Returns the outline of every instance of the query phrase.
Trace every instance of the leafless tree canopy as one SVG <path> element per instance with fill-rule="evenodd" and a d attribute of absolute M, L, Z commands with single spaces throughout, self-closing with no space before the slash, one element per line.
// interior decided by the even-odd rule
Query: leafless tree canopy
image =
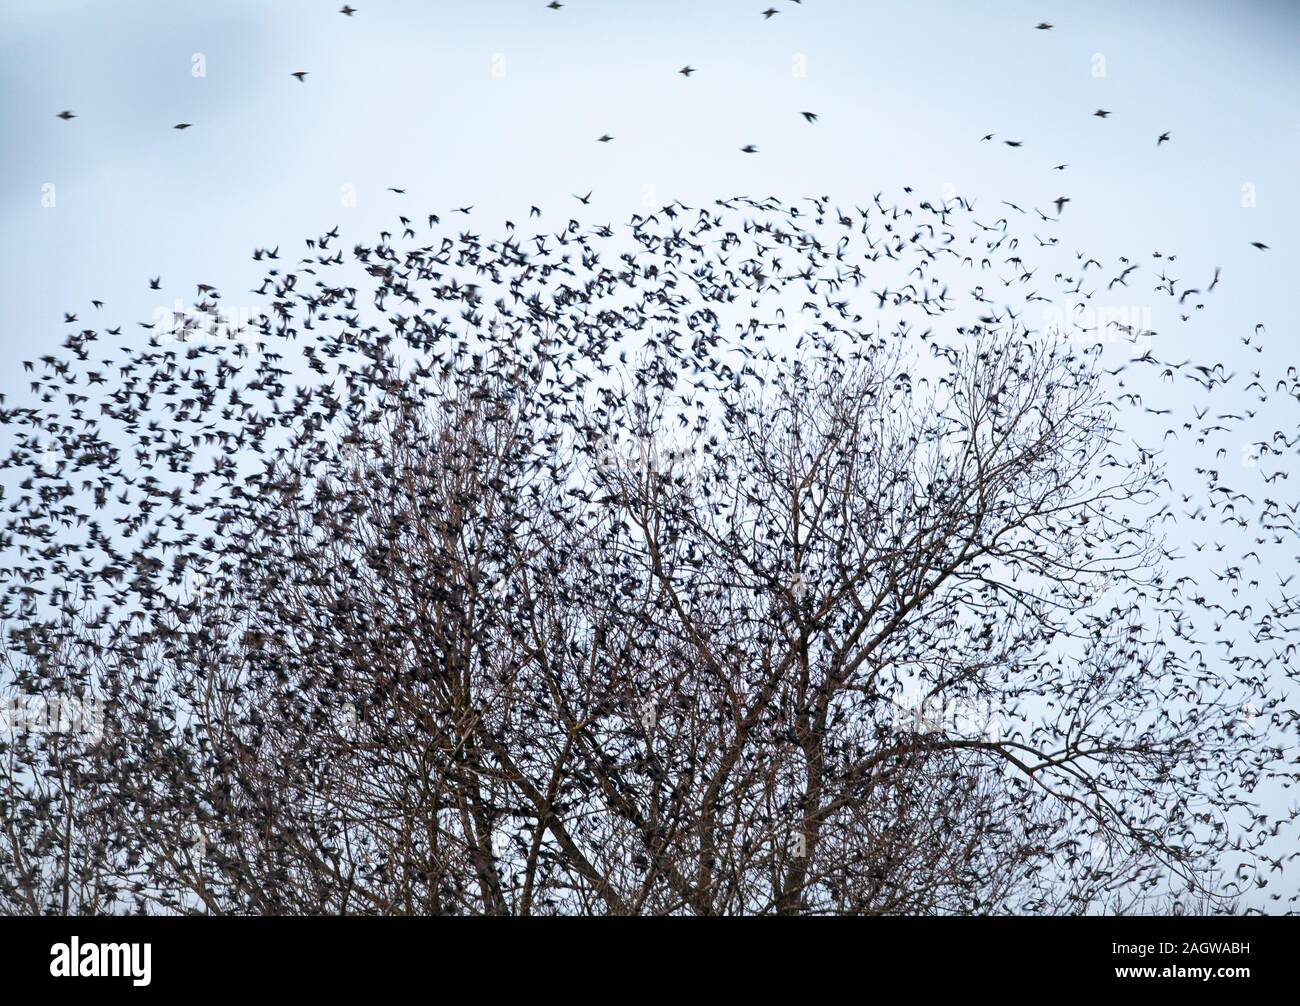
<path fill-rule="evenodd" d="M 2 680 L 9 692 L 73 714 L 80 729 L 12 729 L 0 739 L 0 911 L 500 914 L 1049 913 L 1112 910 L 1181 884 L 1213 908 L 1270 872 L 1258 849 L 1291 820 L 1258 812 L 1257 785 L 1292 778 L 1291 719 L 1269 687 L 1294 649 L 1295 607 L 1283 601 L 1226 611 L 1183 575 L 1164 529 L 1174 491 L 1216 501 L 1215 471 L 1194 487 L 1170 483 L 1159 456 L 1124 432 L 1125 400 L 1095 341 L 1033 323 L 1035 300 L 1069 305 L 1075 277 L 1035 278 L 1006 222 L 980 222 L 968 205 L 892 204 L 878 199 L 865 210 L 735 199 L 701 210 L 675 204 L 616 228 L 569 221 L 558 233 L 448 236 L 431 221 L 345 255 L 332 231 L 290 269 L 272 266 L 243 332 L 226 325 L 215 289 L 149 345 L 110 350 L 88 329 L 34 365 L 33 402 L 0 411 L 13 445 L 7 459 Z M 1294 540 L 1287 505 L 1265 498 L 1251 526 Z M 1168 365 L 1149 350 L 1132 362 L 1155 377 Z M 1233 651 L 1238 629 L 1263 644 Z"/>

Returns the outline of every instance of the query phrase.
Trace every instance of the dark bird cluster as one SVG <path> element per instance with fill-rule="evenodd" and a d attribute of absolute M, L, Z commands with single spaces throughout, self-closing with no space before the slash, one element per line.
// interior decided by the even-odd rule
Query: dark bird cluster
<path fill-rule="evenodd" d="M 1215 899 L 1281 881 L 1264 845 L 1295 817 L 1259 814 L 1254 781 L 1298 779 L 1283 745 L 1257 743 L 1264 726 L 1293 743 L 1296 725 L 1269 682 L 1297 678 L 1300 596 L 1261 573 L 1261 554 L 1298 551 L 1300 506 L 1272 461 L 1300 448 L 1295 426 L 1258 435 L 1258 466 L 1228 469 L 1216 451 L 1255 430 L 1254 399 L 1300 406 L 1300 372 L 1237 374 L 1216 361 L 1166 360 L 1139 326 L 1116 322 L 1117 340 L 1080 338 L 1070 329 L 1097 284 L 1143 282 L 1147 267 L 1070 252 L 958 199 L 939 204 L 878 194 L 859 205 L 738 198 L 695 207 L 675 201 L 616 225 L 569 219 L 552 228 L 443 229 L 439 212 L 348 248 L 337 227 L 307 241 L 297 258 L 266 248 L 252 313 L 231 319 L 216 283 L 138 342 L 67 313 L 64 348 L 25 363 L 31 384 L 0 411 L 7 442 L 0 551 L 0 672 L 17 693 L 63 704 L 5 740 L 0 765 L 0 909 L 16 912 L 635 914 L 1065 912 L 1120 908 L 1173 873 L 1196 885 L 1224 856 L 1241 865 Z M 1132 442 L 1146 410 L 1198 444 L 1197 481 L 1170 482 L 1161 445 Z M 1163 533 L 1170 523 L 1205 529 L 1218 586 L 1201 581 Z M 1175 256 L 1158 252 L 1152 291 L 1174 303 L 1201 294 L 1166 274 Z M 1160 389 L 1175 381 L 1207 397 L 1187 414 Z M 1045 305 L 1060 306 L 1065 332 L 1034 325 Z"/>

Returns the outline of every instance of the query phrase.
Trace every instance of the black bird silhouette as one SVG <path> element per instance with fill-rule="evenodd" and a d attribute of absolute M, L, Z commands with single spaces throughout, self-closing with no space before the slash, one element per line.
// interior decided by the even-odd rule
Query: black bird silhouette
<path fill-rule="evenodd" d="M 808 123 L 815 123 L 818 118 L 818 114 L 810 111 L 804 111 L 800 113 Z"/>
<path fill-rule="evenodd" d="M 66 121 L 76 117 L 72 111 L 68 110 L 64 110 L 57 114 L 57 117 Z"/>

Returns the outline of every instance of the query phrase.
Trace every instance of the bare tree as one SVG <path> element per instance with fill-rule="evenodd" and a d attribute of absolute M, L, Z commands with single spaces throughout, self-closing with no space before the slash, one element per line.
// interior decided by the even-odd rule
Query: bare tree
<path fill-rule="evenodd" d="M 4 745 L 1 905 L 9 912 L 203 911 L 216 913 L 673 914 L 1068 912 L 1111 909 L 1178 879 L 1205 906 L 1237 892 L 1201 879 L 1254 851 L 1228 828 L 1256 836 L 1283 824 L 1258 815 L 1250 793 L 1261 774 L 1285 772 L 1286 741 L 1261 745 L 1239 726 L 1248 706 L 1281 732 L 1286 722 L 1263 681 L 1195 658 L 1178 641 L 1200 641 L 1174 603 L 1158 505 L 1168 483 L 1155 451 L 1131 447 L 1096 347 L 997 316 L 954 327 L 957 305 L 936 279 L 873 295 L 902 319 L 888 330 L 866 324 L 843 287 L 862 281 L 845 248 L 879 223 L 866 211 L 838 244 L 820 239 L 798 212 L 768 201 L 633 220 L 614 265 L 576 221 L 526 254 L 513 237 L 485 243 L 472 234 L 399 253 L 387 241 L 353 250 L 357 281 L 270 276 L 271 302 L 246 341 L 196 341 L 196 322 L 130 359 L 98 418 L 76 427 L 15 409 L 4 420 L 53 437 L 63 456 L 6 526 L 28 565 L 7 592 L 7 679 L 26 695 L 66 690 L 104 702 L 102 737 L 24 737 Z M 960 227 L 957 210 L 921 204 L 928 231 L 882 233 L 893 259 L 932 262 Z M 122 504 L 111 533 L 90 517 L 72 476 L 84 468 L 91 506 Z M 334 266 L 325 236 L 302 273 Z M 167 404 L 169 427 L 143 418 L 150 396 Z M 981 237 L 989 256 L 1008 250 L 1006 227 Z M 807 320 L 796 338 L 783 319 L 796 308 Z M 303 339 L 293 370 L 278 351 Z M 916 331 L 911 313 L 947 329 Z"/>

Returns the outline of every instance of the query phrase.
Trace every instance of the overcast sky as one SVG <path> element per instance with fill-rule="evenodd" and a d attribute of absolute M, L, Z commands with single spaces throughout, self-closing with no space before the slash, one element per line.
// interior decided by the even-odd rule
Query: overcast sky
<path fill-rule="evenodd" d="M 674 198 L 697 202 L 731 194 L 802 196 L 821 192 L 848 203 L 908 184 L 919 193 L 1038 204 L 1069 195 L 1060 238 L 1099 256 L 1172 250 L 1193 269 L 1225 268 L 1218 317 L 1244 310 L 1280 334 L 1295 260 L 1287 251 L 1300 224 L 1293 188 L 1300 171 L 1296 102 L 1300 6 L 1284 2 L 1150 3 L 1066 3 L 782 2 L 771 20 L 761 17 L 764 1 L 574 0 L 557 12 L 536 1 L 354 0 L 350 19 L 330 0 L 5 3 L 0 30 L 0 217 L 7 267 L 0 272 L 0 339 L 7 350 L 30 354 L 61 339 L 61 313 L 104 299 L 113 318 L 147 317 L 160 300 L 145 280 L 161 273 L 165 306 L 207 281 L 234 297 L 255 275 L 247 254 L 257 245 L 289 247 L 338 223 L 347 236 L 369 238 L 400 209 L 416 215 L 472 203 L 479 222 L 525 217 L 530 203 L 567 214 L 576 207 L 569 194 L 594 190 L 592 213 L 615 219 Z M 1254 185 L 1255 206 L 1243 207 L 1243 185 Z"/>
<path fill-rule="evenodd" d="M 677 198 L 694 206 L 731 195 L 828 196 L 847 207 L 908 185 L 922 198 L 964 197 L 1003 213 L 1000 199 L 1047 210 L 1058 195 L 1071 199 L 1054 231 L 1064 246 L 1106 259 L 1176 253 L 1180 275 L 1204 281 L 1220 266 L 1223 280 L 1205 320 L 1160 331 L 1187 347 L 1162 346 L 1163 354 L 1280 370 L 1300 360 L 1293 315 L 1300 167 L 1300 4 L 1268 1 L 1068 3 L 774 0 L 775 18 L 760 15 L 769 0 L 573 0 L 554 12 L 540 0 L 351 0 L 356 16 L 341 16 L 337 0 L 134 0 L 128 3 L 0 0 L 0 248 L 0 388 L 21 387 L 19 359 L 59 350 L 65 309 L 90 324 L 92 298 L 106 302 L 98 323 L 131 325 L 210 282 L 234 305 L 263 271 L 249 259 L 253 247 L 279 245 L 295 256 L 303 238 L 340 225 L 344 248 L 373 238 L 402 211 L 416 219 L 472 203 L 476 228 L 527 218 L 530 204 L 564 217 L 578 209 L 571 194 L 594 192 L 586 218 L 614 222 Z M 1263 358 L 1239 342 L 1260 323 L 1270 335 Z M 1268 557 L 1278 570 L 1295 565 L 1285 554 Z"/>

